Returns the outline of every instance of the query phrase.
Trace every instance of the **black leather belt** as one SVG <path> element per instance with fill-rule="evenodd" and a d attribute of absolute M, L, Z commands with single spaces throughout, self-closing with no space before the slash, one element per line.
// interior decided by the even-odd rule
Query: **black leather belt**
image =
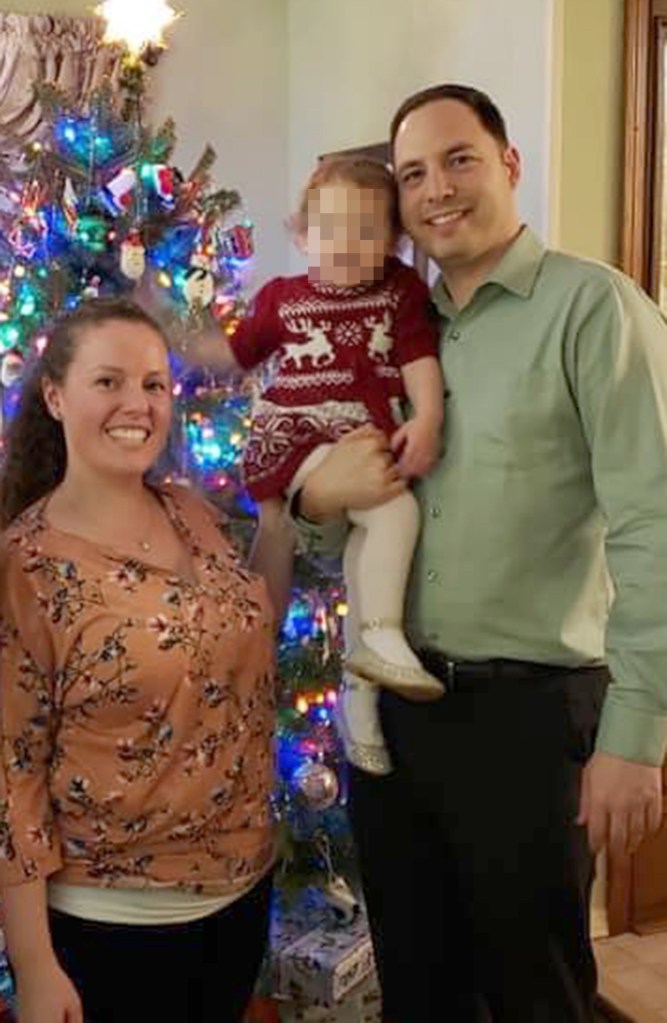
<path fill-rule="evenodd" d="M 590 671 L 596 668 L 601 669 L 600 665 L 576 667 L 510 659 L 458 660 L 440 651 L 430 648 L 422 648 L 417 651 L 425 669 L 441 680 L 450 691 L 459 689 L 472 688 L 495 681 L 536 683 L 539 679 L 546 679 L 564 675 L 579 671 Z"/>

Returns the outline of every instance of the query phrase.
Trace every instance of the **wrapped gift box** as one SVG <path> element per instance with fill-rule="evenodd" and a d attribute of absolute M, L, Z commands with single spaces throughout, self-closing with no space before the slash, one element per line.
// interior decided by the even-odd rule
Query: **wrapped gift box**
<path fill-rule="evenodd" d="M 354 923 L 338 930 L 322 925 L 315 928 L 298 939 L 282 951 L 277 964 L 278 993 L 302 1000 L 313 1005 L 332 1006 L 339 1002 L 373 972 L 374 964 L 371 943 L 365 919 L 361 917 Z"/>
<path fill-rule="evenodd" d="M 285 998 L 305 1007 L 331 1007 L 340 1003 L 363 982 L 374 977 L 375 971 L 371 941 L 365 916 L 363 910 L 351 924 L 339 924 L 323 898 L 313 889 L 304 892 L 290 909 L 278 909 L 274 912 L 271 930 L 271 947 L 265 988 L 272 996 Z"/>
<path fill-rule="evenodd" d="M 293 1002 L 278 1003 L 280 1023 L 381 1023 L 382 1019 L 380 994 L 374 977 L 370 977 L 346 997 L 343 1001 L 332 1007 L 308 1006 Z"/>
<path fill-rule="evenodd" d="M 337 1005 L 329 1008 L 305 1005 L 292 1001 L 258 998 L 254 999 L 244 1023 L 382 1023 L 381 1002 L 380 993 L 374 977 L 370 977 Z"/>

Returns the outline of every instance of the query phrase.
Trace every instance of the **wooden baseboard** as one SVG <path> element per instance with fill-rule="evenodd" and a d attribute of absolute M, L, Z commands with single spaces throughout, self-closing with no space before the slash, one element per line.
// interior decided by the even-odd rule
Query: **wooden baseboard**
<path fill-rule="evenodd" d="M 633 930 L 636 933 L 643 936 L 667 932 L 667 915 L 661 915 L 648 922 L 639 923 L 635 923 Z"/>

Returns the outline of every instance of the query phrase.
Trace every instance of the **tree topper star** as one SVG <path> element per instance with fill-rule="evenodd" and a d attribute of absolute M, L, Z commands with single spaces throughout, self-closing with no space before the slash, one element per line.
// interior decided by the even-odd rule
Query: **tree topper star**
<path fill-rule="evenodd" d="M 105 42 L 110 43 L 114 42 L 123 44 L 133 56 L 138 57 L 146 46 L 164 47 L 163 31 L 179 16 L 166 0 L 105 0 L 95 10 L 106 22 Z"/>

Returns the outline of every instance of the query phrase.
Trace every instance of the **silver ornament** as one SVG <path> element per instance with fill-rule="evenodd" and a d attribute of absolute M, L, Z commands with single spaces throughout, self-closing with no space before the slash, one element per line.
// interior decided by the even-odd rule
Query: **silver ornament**
<path fill-rule="evenodd" d="M 293 776 L 293 783 L 296 790 L 310 808 L 314 810 L 324 810 L 334 805 L 339 796 L 340 786 L 335 772 L 324 763 L 308 761 L 297 768 Z"/>

